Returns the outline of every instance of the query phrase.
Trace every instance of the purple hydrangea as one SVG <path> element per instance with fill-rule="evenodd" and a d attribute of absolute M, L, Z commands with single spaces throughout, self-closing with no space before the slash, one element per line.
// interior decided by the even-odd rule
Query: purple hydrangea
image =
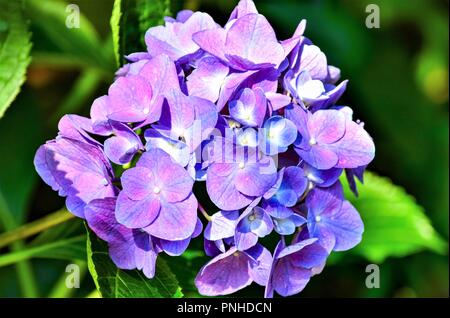
<path fill-rule="evenodd" d="M 136 52 L 127 56 L 129 62 L 120 69 L 107 93 L 93 101 L 89 118 L 73 115 L 64 115 L 59 124 L 57 137 L 41 146 L 34 157 L 36 170 L 45 182 L 66 199 L 67 209 L 85 221 L 97 235 L 108 243 L 110 257 L 119 269 L 139 269 L 149 278 L 154 278 L 156 260 L 160 252 L 175 257 L 185 253 L 193 239 L 202 235 L 205 255 L 213 258 L 199 270 L 195 283 L 200 294 L 210 296 L 231 294 L 254 283 L 265 287 L 265 297 L 294 295 L 304 289 L 312 276 L 320 272 L 331 252 L 351 249 L 362 240 L 364 225 L 356 209 L 344 198 L 340 177 L 344 171 L 352 191 L 357 194 L 355 177 L 362 181 L 364 171 L 375 155 L 375 146 L 361 121 L 354 121 L 351 108 L 337 104 L 348 84 L 347 80 L 339 82 L 340 70 L 328 64 L 326 55 L 305 36 L 306 21 L 302 19 L 291 38 L 280 41 L 271 25 L 251 0 L 241 0 L 224 26 L 219 25 L 206 13 L 183 10 L 174 18 L 166 17 L 164 25 L 150 28 L 145 35 L 147 52 Z M 272 252 L 262 245 L 274 246 L 278 246 Z M 203 207 L 212 205 L 216 207 L 207 212 Z"/>

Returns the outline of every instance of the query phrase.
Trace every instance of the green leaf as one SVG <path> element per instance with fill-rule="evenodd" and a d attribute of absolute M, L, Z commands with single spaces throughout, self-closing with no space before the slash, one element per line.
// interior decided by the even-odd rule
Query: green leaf
<path fill-rule="evenodd" d="M 144 37 L 146 32 L 150 27 L 163 24 L 165 16 L 170 16 L 170 0 L 115 0 L 111 20 L 111 26 L 113 35 L 114 49 L 117 60 L 120 66 L 124 63 L 123 56 L 135 52 L 145 51 L 146 49 Z"/>
<path fill-rule="evenodd" d="M 433 228 L 422 207 L 417 204 L 412 196 L 408 195 L 402 188 L 391 183 L 389 179 L 378 176 L 366 171 L 364 185 L 358 184 L 359 197 L 355 197 L 351 192 L 345 178 L 340 179 L 344 185 L 346 198 L 353 204 L 360 213 L 365 226 L 362 242 L 350 251 L 376 263 L 383 262 L 386 257 L 402 257 L 426 249 L 439 253 L 445 253 L 447 247 L 446 243 Z"/>
<path fill-rule="evenodd" d="M 19 92 L 21 86 L 25 80 L 26 70 L 30 60 L 30 48 L 31 50 L 30 34 L 28 31 L 28 24 L 24 17 L 22 1 L 18 1 L 0 0 L 0 92 L 0 118 L 2 117 Z"/>
<path fill-rule="evenodd" d="M 115 0 L 114 2 L 113 9 L 110 22 L 112 34 L 114 52 L 116 60 L 116 63 L 119 67 L 121 63 L 121 58 L 119 50 L 120 48 L 120 21 L 122 14 L 121 9 L 121 5 L 122 1 L 120 0 Z"/>
<path fill-rule="evenodd" d="M 92 231 L 87 230 L 88 236 L 87 245 L 88 263 L 88 267 L 96 285 L 97 289 L 103 297 L 112 298 L 178 298 L 183 296 L 177 280 L 165 261 L 159 256 L 156 267 L 156 276 L 152 279 L 146 278 L 143 273 L 137 270 L 124 270 L 118 269 L 109 257 L 107 244 L 96 237 Z"/>
<path fill-rule="evenodd" d="M 105 50 L 94 27 L 88 19 L 80 12 L 80 28 L 70 28 L 66 26 L 66 21 L 72 12 L 66 11 L 68 3 L 56 1 L 26 0 L 27 13 L 31 21 L 31 25 L 34 32 L 38 35 L 44 35 L 46 41 L 42 41 L 40 37 L 35 45 L 36 51 L 49 53 L 53 51 L 64 54 L 77 64 L 82 64 L 88 67 L 94 67 L 109 73 L 114 71 L 114 65 L 113 56 L 110 50 Z M 41 42 L 47 42 L 49 39 L 53 47 L 42 47 Z"/>

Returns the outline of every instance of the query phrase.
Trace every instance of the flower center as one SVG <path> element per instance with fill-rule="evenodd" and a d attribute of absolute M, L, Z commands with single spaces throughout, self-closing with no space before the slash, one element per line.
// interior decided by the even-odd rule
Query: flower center
<path fill-rule="evenodd" d="M 159 194 L 161 191 L 161 189 L 157 186 L 155 186 L 153 190 L 153 191 L 155 194 Z"/>
<path fill-rule="evenodd" d="M 254 221 L 256 218 L 254 214 L 252 214 L 248 217 L 249 221 Z"/>
<path fill-rule="evenodd" d="M 313 137 L 309 140 L 309 144 L 312 146 L 317 144 L 317 142 L 315 138 Z"/>
<path fill-rule="evenodd" d="M 149 112 L 150 111 L 148 107 L 144 109 L 143 112 L 146 116 Z"/>
<path fill-rule="evenodd" d="M 318 214 L 315 218 L 315 220 L 317 223 L 321 222 L 321 216 L 319 215 Z"/>
<path fill-rule="evenodd" d="M 107 179 L 105 178 L 104 177 L 101 181 L 101 183 L 105 186 L 107 186 L 109 183 Z"/>
<path fill-rule="evenodd" d="M 233 256 L 237 257 L 238 255 L 239 257 L 239 252 L 237 251 L 233 253 Z"/>
<path fill-rule="evenodd" d="M 245 166 L 244 162 L 240 162 L 238 166 L 239 166 L 240 169 L 243 169 Z"/>

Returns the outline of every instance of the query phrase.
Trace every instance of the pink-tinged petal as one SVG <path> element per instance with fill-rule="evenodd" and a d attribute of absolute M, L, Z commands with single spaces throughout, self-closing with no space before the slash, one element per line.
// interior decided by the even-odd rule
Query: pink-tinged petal
<path fill-rule="evenodd" d="M 117 204 L 115 213 L 117 221 L 122 224 L 130 228 L 142 228 L 148 225 L 156 219 L 160 213 L 161 207 L 159 200 L 155 195 L 150 194 L 144 200 L 134 201 L 129 198 L 124 191 L 119 193 L 117 200 Z"/>
<path fill-rule="evenodd" d="M 112 129 L 108 119 L 109 99 L 108 95 L 104 95 L 94 100 L 90 110 L 90 115 L 92 122 L 93 131 L 98 134 L 104 135 L 108 135 L 112 133 Z"/>
<path fill-rule="evenodd" d="M 309 164 L 315 168 L 323 170 L 330 169 L 336 166 L 338 162 L 338 157 L 335 152 L 327 147 L 323 147 L 319 145 L 315 145 L 310 148 L 309 152 L 299 148 L 295 149 L 299 156 Z"/>
<path fill-rule="evenodd" d="M 184 23 L 178 22 L 169 23 L 164 26 L 152 27 L 146 32 L 145 39 L 149 53 L 153 56 L 164 54 L 168 55 L 172 60 L 177 61 L 187 59 L 196 54 L 199 49 L 199 47 L 192 39 L 194 33 L 204 30 L 218 28 L 218 26 L 208 14 L 199 12 L 194 12 Z"/>
<path fill-rule="evenodd" d="M 291 98 L 283 94 L 276 93 L 270 92 L 266 92 L 265 95 L 269 102 L 272 108 L 272 112 L 280 109 L 290 104 L 291 102 Z"/>
<path fill-rule="evenodd" d="M 252 0 L 240 0 L 238 4 L 234 9 L 230 15 L 230 17 L 228 21 L 235 19 L 237 19 L 248 14 L 257 14 L 258 12 L 254 3 Z"/>
<path fill-rule="evenodd" d="M 179 82 L 176 67 L 173 61 L 165 54 L 161 54 L 149 60 L 142 68 L 138 74 L 148 80 L 152 87 L 153 95 L 163 95 L 173 89 L 180 89 Z M 165 81 L 161 81 L 162 78 Z"/>
<path fill-rule="evenodd" d="M 152 87 L 152 99 L 150 109 L 156 110 L 151 112 L 155 114 L 155 116 L 148 116 L 145 123 L 150 124 L 158 120 L 162 105 L 163 99 L 171 90 L 179 90 L 180 86 L 176 68 L 174 63 L 166 54 L 160 54 L 149 61 L 139 70 L 139 75 L 147 79 Z"/>
<path fill-rule="evenodd" d="M 328 75 L 327 82 L 331 84 L 334 84 L 340 79 L 341 73 L 340 69 L 334 66 L 329 65 L 328 68 Z"/>
<path fill-rule="evenodd" d="M 235 227 L 239 217 L 239 211 L 235 210 L 233 211 L 220 211 L 212 215 L 211 219 L 205 229 L 204 235 L 207 240 L 214 241 L 220 240 L 225 238 L 232 237 L 235 231 Z"/>
<path fill-rule="evenodd" d="M 206 13 L 200 12 L 194 12 L 189 18 L 183 25 L 180 29 L 180 35 L 179 33 L 180 43 L 186 52 L 193 53 L 200 48 L 192 39 L 194 33 L 204 30 L 215 29 L 219 27 L 215 22 L 211 16 Z"/>
<path fill-rule="evenodd" d="M 152 171 L 154 171 L 157 169 L 159 160 L 160 161 L 168 162 L 172 162 L 172 160 L 169 154 L 168 154 L 162 150 L 157 148 L 153 148 L 143 153 L 136 164 L 137 167 L 144 167 Z"/>
<path fill-rule="evenodd" d="M 243 124 L 250 127 L 261 126 L 263 123 L 266 112 L 267 106 L 267 101 L 263 91 L 259 87 L 254 90 L 248 88 L 244 88 L 239 94 L 238 99 L 229 103 L 229 111 L 231 116 L 238 121 Z"/>
<path fill-rule="evenodd" d="M 59 136 L 72 139 L 77 140 L 95 145 L 101 146 L 102 145 L 88 134 L 89 133 L 93 134 L 95 133 L 93 129 L 91 120 L 88 118 L 76 115 L 64 115 L 58 123 Z"/>
<path fill-rule="evenodd" d="M 251 284 L 253 280 L 250 274 L 249 266 L 250 260 L 248 256 L 243 252 L 239 252 L 234 248 L 230 248 L 227 252 L 220 254 L 214 258 L 204 266 L 202 268 L 195 279 L 195 284 L 200 294 L 207 296 L 214 296 L 231 294 Z"/>
<path fill-rule="evenodd" d="M 194 232 L 197 222 L 197 212 L 198 204 L 197 200 L 193 194 L 192 194 L 183 201 L 174 203 L 163 202 L 160 212 L 157 218 L 149 225 L 144 228 L 145 231 L 151 235 L 166 240 L 183 240 L 189 238 Z"/>
<path fill-rule="evenodd" d="M 230 28 L 227 34 L 225 47 L 226 49 L 226 54 L 239 57 L 248 60 L 255 64 L 263 64 L 268 63 L 276 66 L 280 64 L 284 58 L 284 52 L 283 48 L 278 42 L 274 31 L 265 17 L 258 14 L 247 14 L 236 21 Z"/>
<path fill-rule="evenodd" d="M 94 173 L 88 172 L 80 173 L 80 174 L 73 178 L 72 183 L 72 187 L 79 190 L 77 194 L 73 194 L 82 200 L 85 204 L 89 203 L 92 199 L 99 199 L 107 197 L 111 197 L 115 194 L 112 186 L 110 180 L 108 180 L 101 175 Z"/>
<path fill-rule="evenodd" d="M 151 170 L 144 167 L 133 167 L 135 168 L 128 169 L 124 171 L 121 177 L 121 181 L 123 188 L 122 192 L 124 192 L 129 199 L 134 200 L 142 200 L 152 193 L 155 185 L 155 177 Z"/>
<path fill-rule="evenodd" d="M 152 97 L 152 88 L 148 80 L 140 76 L 130 75 L 130 76 L 118 78 L 110 87 L 108 93 L 110 102 L 108 112 L 108 118 L 120 122 L 139 122 L 144 120 L 154 114 L 155 117 L 159 117 L 160 110 L 150 108 Z"/>
<path fill-rule="evenodd" d="M 180 23 L 175 23 L 165 26 L 156 26 L 148 29 L 145 35 L 145 41 L 147 49 L 151 56 L 156 56 L 161 54 L 165 54 L 169 56 L 172 60 L 176 61 L 185 54 L 183 51 L 176 33 L 177 31 L 178 33 L 181 25 Z"/>
<path fill-rule="evenodd" d="M 140 159 L 137 167 L 129 170 L 136 169 L 143 166 L 146 171 L 151 172 L 151 176 L 148 172 L 145 176 L 146 180 L 142 175 L 142 182 L 148 182 L 155 189 L 150 189 L 166 200 L 169 203 L 183 200 L 192 192 L 193 180 L 185 169 L 177 163 L 173 162 L 169 155 L 160 149 L 149 149 Z M 154 180 L 148 180 L 149 177 Z"/>
<path fill-rule="evenodd" d="M 251 196 L 262 196 L 274 185 L 277 180 L 277 170 L 274 162 L 271 157 L 266 157 L 256 163 L 246 163 L 243 168 L 238 167 L 235 180 L 235 185 L 237 190 L 246 195 Z"/>
<path fill-rule="evenodd" d="M 111 166 L 107 161 L 99 147 L 77 140 L 59 137 L 56 140 L 48 142 L 39 148 L 34 159 L 34 163 L 37 171 L 44 181 L 54 189 L 59 191 L 59 195 L 68 197 L 67 201 L 69 210 L 78 216 L 83 218 L 83 209 L 85 204 L 92 200 L 115 195 L 115 189 L 111 183 Z"/>
<path fill-rule="evenodd" d="M 187 129 L 184 134 L 185 141 L 191 153 L 192 153 L 199 147 L 203 141 L 210 138 L 211 133 L 214 129 L 216 125 L 218 118 L 218 112 L 215 105 L 211 101 L 201 98 L 194 96 L 189 96 L 189 98 L 191 105 L 194 105 L 195 119 L 192 126 Z"/>
<path fill-rule="evenodd" d="M 219 99 L 217 103 L 217 107 L 219 111 L 224 107 L 238 90 L 241 85 L 245 81 L 253 74 L 257 73 L 257 71 L 251 70 L 246 72 L 232 73 L 226 77 L 220 93 Z"/>
<path fill-rule="evenodd" d="M 107 157 L 114 163 L 121 165 L 129 163 L 132 159 L 134 155 L 139 149 L 139 145 L 128 138 L 121 136 L 115 136 L 108 139 L 104 142 L 104 150 Z"/>
<path fill-rule="evenodd" d="M 206 182 L 207 191 L 212 202 L 218 207 L 223 210 L 238 210 L 248 205 L 253 199 L 241 193 L 236 189 L 235 180 L 236 173 L 234 169 L 230 174 L 224 176 L 220 175 L 223 164 L 214 163 L 208 169 L 207 174 L 208 176 Z M 227 168 L 236 165 L 226 165 Z"/>
<path fill-rule="evenodd" d="M 229 68 L 214 57 L 204 57 L 199 63 L 197 67 L 187 78 L 187 86 L 189 95 L 204 98 L 214 103 L 218 100 L 221 87 L 223 85 L 225 78 L 228 74 Z"/>
<path fill-rule="evenodd" d="M 251 257 L 255 261 L 250 263 L 251 271 L 250 269 L 250 274 L 256 284 L 263 286 L 267 286 L 266 285 L 269 279 L 270 274 L 270 270 L 272 262 L 272 256 L 270 252 L 266 248 L 259 244 L 258 244 L 253 247 L 245 252 L 245 253 Z"/>
<path fill-rule="evenodd" d="M 164 124 L 172 128 L 172 132 L 181 136 L 184 132 L 184 130 L 190 127 L 193 123 L 195 119 L 195 110 L 192 102 L 194 97 L 189 97 L 185 95 L 179 90 L 171 90 L 166 96 L 169 107 L 169 114 L 165 114 L 164 116 L 169 116 L 169 118 L 165 119 L 163 123 Z"/>
<path fill-rule="evenodd" d="M 305 44 L 302 49 L 301 53 L 299 71 L 308 71 L 312 79 L 316 79 L 324 81 L 328 75 L 328 69 L 327 60 L 325 55 L 320 49 L 320 48 L 314 45 L 309 45 Z"/>
<path fill-rule="evenodd" d="M 345 136 L 337 142 L 329 146 L 337 155 L 339 159 L 336 167 L 341 168 L 357 168 L 357 167 L 369 164 L 374 159 L 375 153 L 375 146 L 373 141 L 369 134 L 365 131 L 363 127 L 352 121 L 347 121 L 346 126 Z"/>
<path fill-rule="evenodd" d="M 346 130 L 346 120 L 345 115 L 341 112 L 337 110 L 331 109 L 325 110 L 319 110 L 314 113 L 309 120 L 307 125 L 312 139 L 313 137 L 317 143 L 322 144 L 329 144 L 333 143 L 337 141 L 343 137 Z"/>
<path fill-rule="evenodd" d="M 225 45 L 227 33 L 226 29 L 219 28 L 214 29 L 210 29 L 198 32 L 193 35 L 193 41 L 198 44 L 200 48 L 223 61 L 227 61 L 227 60 L 224 54 L 225 50 Z"/>
<path fill-rule="evenodd" d="M 44 182 L 50 186 L 51 186 L 54 191 L 59 191 L 59 195 L 65 196 L 66 194 L 62 185 L 58 181 L 55 177 L 47 162 L 47 152 L 48 150 L 45 144 L 39 147 L 35 155 L 34 160 L 34 165 L 37 172 Z"/>

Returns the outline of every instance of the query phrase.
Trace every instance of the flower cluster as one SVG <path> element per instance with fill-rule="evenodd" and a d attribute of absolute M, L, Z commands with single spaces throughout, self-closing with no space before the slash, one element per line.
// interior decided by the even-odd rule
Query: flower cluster
<path fill-rule="evenodd" d="M 67 208 L 78 217 L 85 219 L 91 229 L 102 239 L 108 242 L 111 260 L 121 269 L 140 269 L 149 279 L 155 275 L 155 263 L 159 253 L 175 256 L 184 253 L 192 239 L 203 234 L 205 253 L 212 258 L 199 272 L 195 280 L 199 292 L 204 295 L 230 294 L 254 282 L 265 287 L 265 296 L 272 297 L 275 292 L 285 297 L 300 292 L 312 276 L 320 272 L 330 252 L 350 249 L 360 242 L 364 226 L 357 211 L 344 197 L 339 177 L 345 171 L 352 189 L 356 193 L 355 177 L 361 179 L 365 168 L 374 158 L 375 146 L 360 121 L 353 121 L 350 107 L 335 104 L 346 89 L 347 81 L 339 82 L 340 70 L 327 64 L 326 55 L 303 35 L 306 23 L 302 20 L 291 38 L 280 42 L 266 18 L 258 13 L 252 0 L 241 0 L 223 28 L 206 13 L 182 11 L 175 18 L 166 18 L 165 25 L 150 28 L 144 36 L 148 50 L 127 56 L 129 63 L 121 68 L 107 94 L 94 101 L 88 118 L 68 114 L 60 120 L 58 136 L 40 147 L 35 158 L 36 169 L 44 181 L 66 198 Z M 213 206 L 217 208 L 210 216 L 202 206 Z M 274 247 L 272 254 L 264 245 Z"/>

